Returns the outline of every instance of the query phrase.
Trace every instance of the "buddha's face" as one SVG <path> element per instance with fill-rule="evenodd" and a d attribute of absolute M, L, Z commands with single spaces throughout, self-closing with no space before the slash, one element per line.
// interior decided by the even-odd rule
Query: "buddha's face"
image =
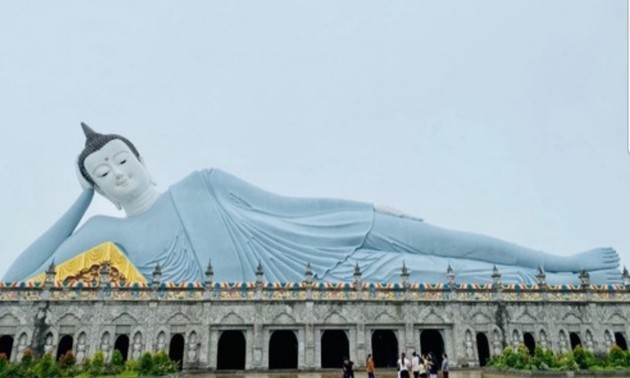
<path fill-rule="evenodd" d="M 101 148 L 87 156 L 84 161 L 84 165 L 86 170 L 100 191 L 112 201 L 122 204 L 129 203 L 135 200 L 151 186 L 149 174 L 143 165 L 124 142 L 118 139 L 115 139 L 110 141 Z"/>

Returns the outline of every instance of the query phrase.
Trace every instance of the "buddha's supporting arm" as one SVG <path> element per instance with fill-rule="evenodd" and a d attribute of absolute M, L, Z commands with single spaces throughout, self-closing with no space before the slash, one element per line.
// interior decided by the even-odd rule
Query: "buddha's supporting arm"
<path fill-rule="evenodd" d="M 56 223 L 25 250 L 20 255 L 17 259 L 11 266 L 3 278 L 4 281 L 18 281 L 26 279 L 32 275 L 46 260 L 50 258 L 60 245 L 73 233 L 81 219 L 85 213 L 92 200 L 94 192 L 91 188 L 82 192 L 78 198 L 70 208 Z"/>

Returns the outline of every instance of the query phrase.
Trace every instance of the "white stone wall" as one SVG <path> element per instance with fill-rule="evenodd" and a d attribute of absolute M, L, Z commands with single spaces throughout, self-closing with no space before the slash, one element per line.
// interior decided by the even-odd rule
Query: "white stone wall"
<path fill-rule="evenodd" d="M 486 301 L 469 302 L 355 301 L 251 301 L 166 301 L 66 301 L 50 302 L 45 314 L 46 334 L 51 333 L 55 352 L 60 338 L 67 334 L 74 338 L 74 352 L 78 352 L 78 340 L 81 333 L 86 333 L 87 341 L 82 353 L 88 357 L 101 347 L 103 335 L 109 332 L 112 349 L 115 335 L 125 333 L 130 339 L 129 354 L 158 350 L 158 334 L 164 332 L 166 336 L 166 350 L 172 334 L 183 334 L 185 342 L 184 368 L 214 370 L 217 366 L 217 348 L 221 332 L 228 330 L 243 330 L 246 342 L 246 370 L 264 370 L 268 368 L 270 335 L 275 330 L 293 330 L 298 340 L 298 368 L 303 370 L 320 368 L 321 354 L 321 333 L 328 329 L 343 329 L 348 337 L 351 358 L 361 366 L 371 349 L 372 331 L 379 329 L 392 330 L 397 337 L 399 351 L 421 351 L 420 334 L 423 329 L 437 329 L 442 336 L 445 350 L 454 366 L 474 366 L 479 364 L 475 336 L 480 332 L 485 334 L 489 342 L 490 353 L 494 355 L 498 334 L 501 348 L 514 342 L 513 335 L 518 335 L 516 342 L 522 342 L 524 332 L 532 334 L 537 344 L 544 342 L 554 350 L 558 350 L 561 330 L 568 337 L 570 332 L 577 332 L 584 346 L 603 353 L 610 344 L 610 335 L 620 331 L 627 340 L 629 333 L 630 304 L 610 302 L 531 302 L 527 303 Z M 0 305 L 0 335 L 10 335 L 14 338 L 12 359 L 16 360 L 25 346 L 31 345 L 35 329 L 35 315 L 45 302 L 36 301 L 2 301 Z M 135 334 L 141 335 L 134 344 Z M 467 335 L 472 336 L 472 346 Z M 196 340 L 191 341 L 193 332 Z"/>

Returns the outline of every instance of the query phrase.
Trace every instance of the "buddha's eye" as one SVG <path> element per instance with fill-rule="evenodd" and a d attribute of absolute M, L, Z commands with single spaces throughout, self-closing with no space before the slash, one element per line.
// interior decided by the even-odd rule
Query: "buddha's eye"
<path fill-rule="evenodd" d="M 122 160 L 119 164 L 121 165 L 125 164 L 127 160 Z"/>
<path fill-rule="evenodd" d="M 94 171 L 95 177 L 104 178 L 109 174 L 111 170 L 108 166 L 104 165 L 101 165 Z"/>

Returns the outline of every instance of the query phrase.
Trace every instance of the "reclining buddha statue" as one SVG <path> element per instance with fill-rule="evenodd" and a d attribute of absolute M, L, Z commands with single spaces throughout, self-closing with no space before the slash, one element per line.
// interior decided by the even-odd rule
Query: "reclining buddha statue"
<path fill-rule="evenodd" d="M 4 276 L 5 281 L 30 280 L 44 272 L 52 262 L 61 266 L 109 245 L 140 279 L 148 280 L 159 263 L 164 281 L 180 282 L 203 281 L 205 267 L 211 260 L 216 281 L 254 281 L 256 266 L 261 263 L 267 281 L 298 282 L 303 280 L 306 267 L 309 263 L 316 281 L 352 282 L 355 265 L 361 267 L 363 280 L 373 282 L 398 282 L 403 263 L 409 268 L 410 280 L 417 282 L 446 282 L 446 270 L 450 267 L 460 282 L 491 283 L 491 273 L 496 265 L 506 283 L 535 283 L 538 270 L 544 270 L 549 284 L 579 283 L 578 273 L 587 270 L 593 283 L 615 283 L 620 280 L 619 257 L 612 248 L 598 248 L 568 256 L 556 255 L 528 248 L 490 237 L 440 228 L 413 217 L 379 208 L 371 204 L 346 200 L 286 197 L 269 193 L 218 169 L 195 171 L 162 193 L 157 190 L 139 152 L 130 141 L 119 135 L 97 133 L 82 123 L 86 139 L 85 146 L 77 160 L 78 175 L 84 189 L 76 201 L 54 225 L 19 256 Z M 126 217 L 94 216 L 77 228 L 92 200 L 95 191 L 126 212 Z"/>

